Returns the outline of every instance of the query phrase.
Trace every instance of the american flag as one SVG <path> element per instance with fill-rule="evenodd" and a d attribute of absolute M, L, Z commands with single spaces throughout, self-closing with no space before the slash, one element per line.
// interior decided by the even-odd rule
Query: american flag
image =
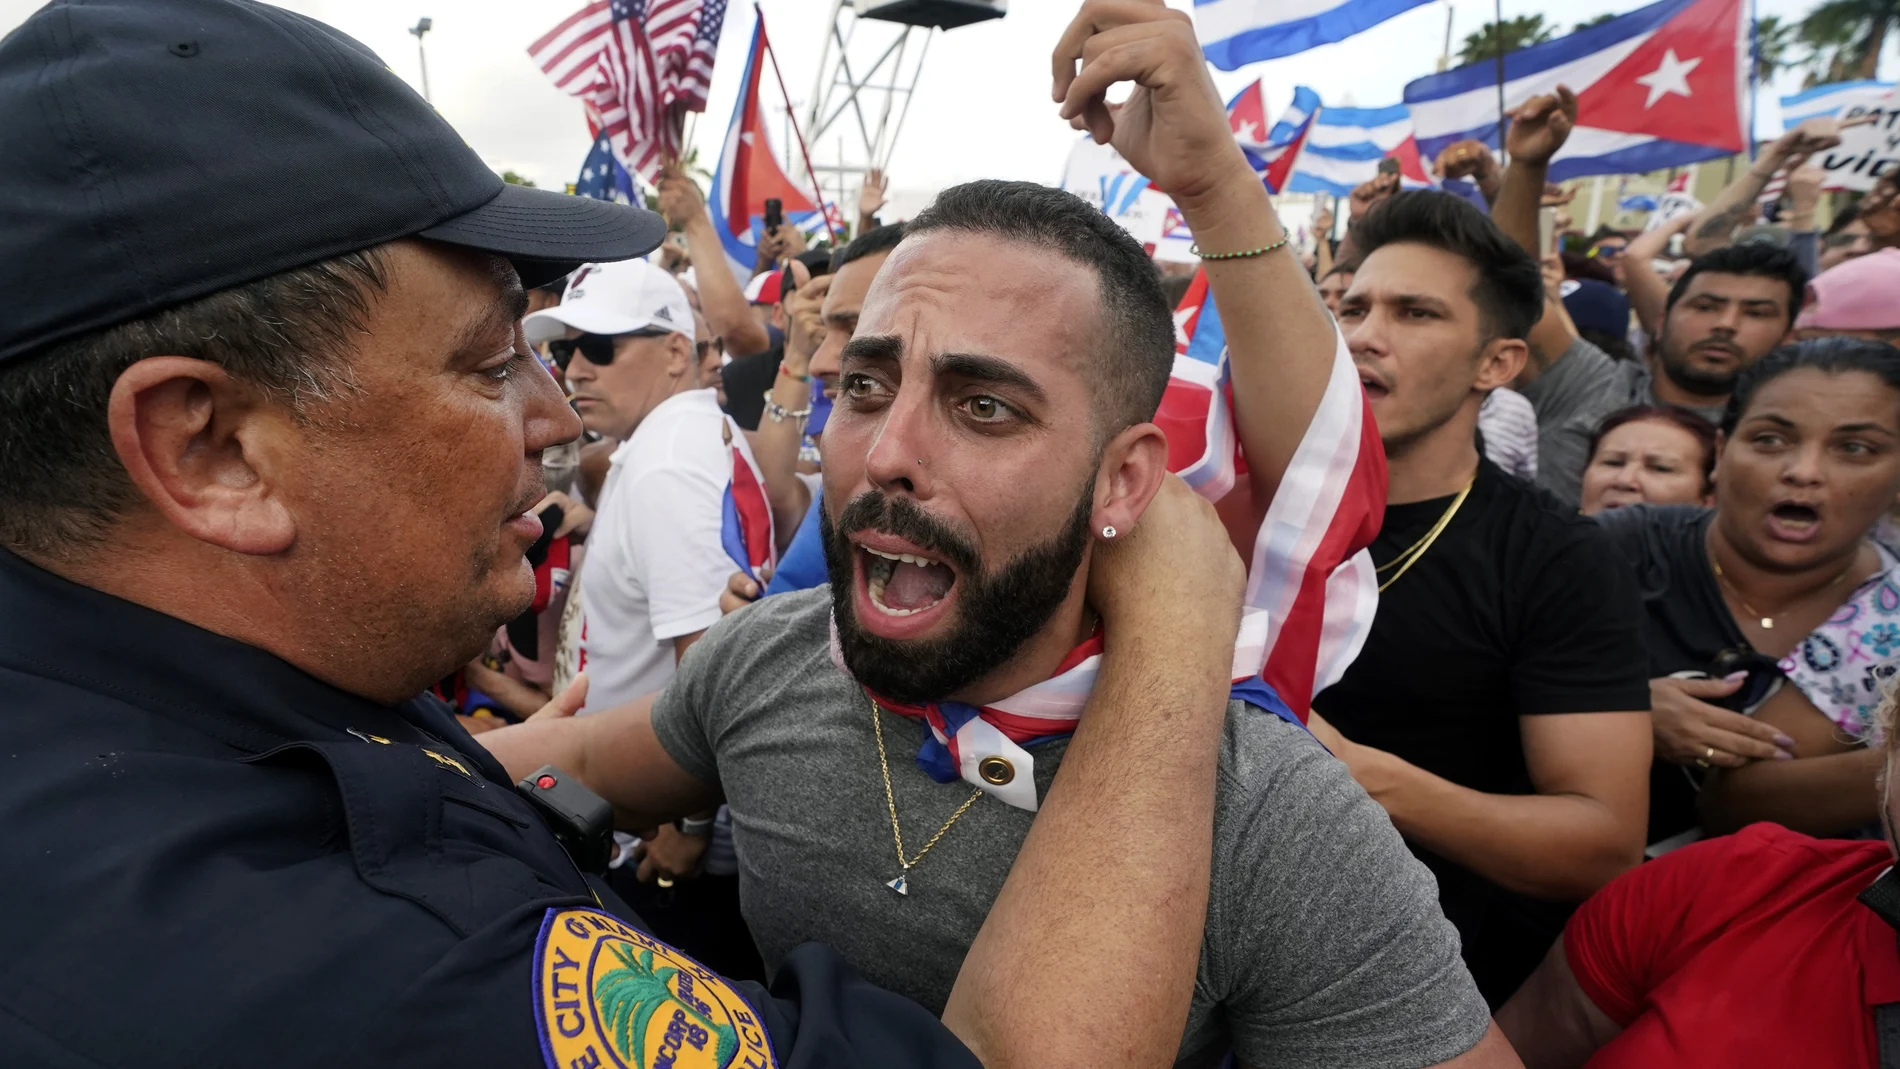
<path fill-rule="evenodd" d="M 727 0 L 594 0 L 543 36 L 528 49 L 532 60 L 564 91 L 587 102 L 600 117 L 601 128 L 621 164 L 655 182 L 661 165 L 679 157 L 685 111 L 704 111 Z"/>

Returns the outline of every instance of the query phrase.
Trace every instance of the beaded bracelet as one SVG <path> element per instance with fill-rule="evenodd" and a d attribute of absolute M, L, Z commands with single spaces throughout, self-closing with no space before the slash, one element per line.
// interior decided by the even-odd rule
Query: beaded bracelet
<path fill-rule="evenodd" d="M 803 421 L 810 416 L 812 410 L 809 406 L 799 410 L 789 410 L 780 405 L 773 400 L 771 391 L 765 391 L 764 396 L 764 415 L 776 423 L 792 419 Z"/>
<path fill-rule="evenodd" d="M 1277 250 L 1288 245 L 1290 240 L 1290 236 L 1284 236 L 1278 242 L 1256 249 L 1236 252 L 1212 254 L 1201 251 L 1197 243 L 1191 245 L 1190 252 L 1201 259 L 1210 260 L 1222 260 L 1248 258 L 1263 255 Z"/>

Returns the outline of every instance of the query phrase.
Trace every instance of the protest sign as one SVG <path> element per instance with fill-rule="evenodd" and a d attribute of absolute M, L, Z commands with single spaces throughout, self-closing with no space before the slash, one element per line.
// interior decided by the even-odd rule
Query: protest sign
<path fill-rule="evenodd" d="M 1865 192 L 1872 188 L 1878 178 L 1900 168 L 1900 87 L 1895 87 L 1878 97 L 1849 106 L 1839 116 L 1844 125 L 1862 116 L 1872 116 L 1871 120 L 1841 130 L 1842 144 L 1823 153 L 1816 162 L 1828 173 L 1823 189 Z"/>

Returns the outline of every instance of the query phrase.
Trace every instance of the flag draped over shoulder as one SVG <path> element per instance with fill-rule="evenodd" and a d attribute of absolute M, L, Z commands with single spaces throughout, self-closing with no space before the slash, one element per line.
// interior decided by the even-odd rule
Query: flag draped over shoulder
<path fill-rule="evenodd" d="M 704 110 L 726 8 L 726 0 L 594 0 L 549 31 L 528 49 L 532 60 L 564 91 L 587 102 L 600 117 L 601 127 L 621 165 L 654 182 L 663 163 L 679 158 L 685 112 Z"/>
<path fill-rule="evenodd" d="M 1259 676 L 1304 720 L 1313 694 L 1340 679 L 1365 642 L 1377 604 L 1377 583 L 1367 547 L 1380 529 L 1386 492 L 1385 454 L 1344 339 L 1339 337 L 1326 391 L 1258 529 L 1248 560 L 1247 609 L 1266 614 Z M 1176 311 L 1177 349 L 1172 377 L 1155 420 L 1169 440 L 1169 468 L 1210 501 L 1223 499 L 1247 473 L 1232 410 L 1232 393 L 1225 335 L 1204 274 L 1198 272 Z"/>

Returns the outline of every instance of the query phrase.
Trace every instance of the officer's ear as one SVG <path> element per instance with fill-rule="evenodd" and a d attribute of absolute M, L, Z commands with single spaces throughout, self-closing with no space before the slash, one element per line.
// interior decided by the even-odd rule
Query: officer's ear
<path fill-rule="evenodd" d="M 286 551 L 295 538 L 295 522 L 259 463 L 288 428 L 292 416 L 257 389 L 239 381 L 215 363 L 181 356 L 156 356 L 137 361 L 119 375 L 110 394 L 106 416 L 114 449 L 136 489 L 169 524 L 195 539 L 239 553 L 265 555 Z"/>

